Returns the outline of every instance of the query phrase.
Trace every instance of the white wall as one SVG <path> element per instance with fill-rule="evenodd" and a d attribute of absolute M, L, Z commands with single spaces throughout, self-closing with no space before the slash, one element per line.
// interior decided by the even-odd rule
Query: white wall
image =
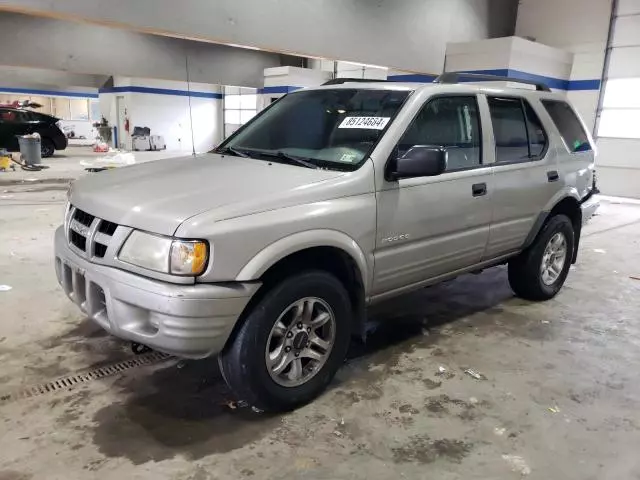
<path fill-rule="evenodd" d="M 189 108 L 189 97 L 183 94 L 187 91 L 187 82 L 177 82 L 152 79 L 121 77 L 114 77 L 114 88 L 126 91 L 107 92 L 101 91 L 100 96 L 102 113 L 109 121 L 111 126 L 117 126 L 119 122 L 116 107 L 116 97 L 123 97 L 132 134 L 134 126 L 149 127 L 152 134 L 163 135 L 168 150 L 185 153 L 191 153 L 194 143 L 196 152 L 200 153 L 210 150 L 222 140 L 222 98 L 200 98 L 196 96 L 191 96 L 191 108 Z M 190 91 L 221 95 L 221 88 L 216 85 L 197 83 L 190 83 Z M 132 149 L 131 136 L 119 129 L 119 137 L 127 149 Z M 153 90 L 157 89 L 174 90 L 174 94 L 147 93 L 136 91 L 136 87 Z M 192 124 L 193 126 L 193 143 L 192 140 Z M 183 95 L 176 94 L 181 91 Z"/>
<path fill-rule="evenodd" d="M 540 81 L 549 85 L 553 89 L 565 91 L 572 67 L 573 54 L 560 49 L 551 47 L 517 37 L 506 37 L 498 39 L 492 39 L 475 42 L 459 43 L 452 43 L 447 46 L 446 71 L 486 71 L 490 74 L 495 74 L 528 80 Z M 522 84 L 511 82 L 491 82 L 503 86 L 514 86 L 522 88 Z"/>
<path fill-rule="evenodd" d="M 331 74 L 330 79 L 335 71 L 336 78 L 361 78 L 386 80 L 389 70 L 387 67 L 373 66 L 365 64 L 351 62 L 324 60 L 317 60 L 311 59 L 309 62 L 309 69 L 319 70 Z"/>
<path fill-rule="evenodd" d="M 571 82 L 583 80 L 600 80 L 602 73 L 611 14 L 612 0 L 521 0 L 517 16 L 516 35 L 522 37 L 532 37 L 538 42 L 565 50 L 574 54 L 574 59 L 570 77 Z M 567 96 L 585 120 L 589 128 L 594 128 L 598 100 L 599 88 L 587 90 L 570 90 Z"/>
<path fill-rule="evenodd" d="M 177 8 L 175 0 L 146 0 L 105 2 L 101 0 L 0 0 L 0 8 L 71 18 L 182 37 L 231 44 L 251 46 L 267 50 L 324 58 L 372 64 L 422 72 L 439 73 L 442 69 L 446 42 L 451 41 L 468 41 L 512 34 L 518 0 L 219 0 L 183 0 Z M 215 83 L 238 85 L 238 82 L 221 81 L 216 79 Z"/>

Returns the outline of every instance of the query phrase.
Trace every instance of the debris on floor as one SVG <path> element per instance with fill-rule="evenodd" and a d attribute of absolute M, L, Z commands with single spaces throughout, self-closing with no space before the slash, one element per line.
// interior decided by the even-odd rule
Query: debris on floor
<path fill-rule="evenodd" d="M 629 278 L 631 279 L 640 281 L 640 276 L 630 276 Z"/>
<path fill-rule="evenodd" d="M 592 250 L 596 253 L 605 254 L 606 252 L 606 250 L 598 248 Z"/>
<path fill-rule="evenodd" d="M 80 161 L 80 165 L 86 169 L 97 170 L 109 169 L 136 164 L 135 154 L 128 152 L 126 153 L 117 153 L 114 155 L 109 155 L 93 159 Z"/>
<path fill-rule="evenodd" d="M 12 287 L 8 285 L 0 285 L 0 292 L 4 291 L 8 291 L 12 289 Z"/>
<path fill-rule="evenodd" d="M 560 412 L 560 411 L 559 407 L 555 406 L 551 407 L 548 408 L 548 409 L 550 412 L 555 414 Z"/>
<path fill-rule="evenodd" d="M 478 403 L 478 399 L 475 397 L 471 397 L 470 396 L 469 401 L 472 405 L 476 405 Z"/>
<path fill-rule="evenodd" d="M 494 433 L 498 436 L 502 436 L 505 434 L 506 430 L 506 428 L 496 427 L 494 429 Z"/>
<path fill-rule="evenodd" d="M 471 369 L 465 369 L 464 372 L 465 373 L 470 376 L 478 380 L 486 380 L 486 377 L 482 374 Z"/>
<path fill-rule="evenodd" d="M 439 365 L 437 374 L 439 374 L 441 375 L 447 372 L 447 370 L 444 366 L 440 366 Z"/>
<path fill-rule="evenodd" d="M 502 457 L 511 467 L 512 471 L 519 473 L 524 476 L 531 474 L 531 469 L 526 462 L 521 456 L 513 455 L 503 454 Z"/>

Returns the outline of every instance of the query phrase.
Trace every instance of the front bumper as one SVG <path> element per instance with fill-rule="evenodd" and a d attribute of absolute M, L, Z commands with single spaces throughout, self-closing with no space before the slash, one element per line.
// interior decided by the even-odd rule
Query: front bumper
<path fill-rule="evenodd" d="M 62 226 L 55 232 L 55 266 L 58 280 L 67 295 L 86 314 L 114 336 L 143 344 L 160 351 L 185 358 L 202 358 L 219 352 L 226 342 L 237 320 L 252 296 L 259 287 L 259 283 L 241 283 L 178 285 L 149 279 L 115 268 L 91 263 L 70 250 Z"/>

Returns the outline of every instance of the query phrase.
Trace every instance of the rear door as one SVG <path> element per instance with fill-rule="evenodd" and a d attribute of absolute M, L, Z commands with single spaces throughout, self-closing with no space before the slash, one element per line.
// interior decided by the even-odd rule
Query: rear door
<path fill-rule="evenodd" d="M 568 103 L 560 100 L 542 100 L 541 102 L 550 116 L 562 139 L 563 147 L 559 156 L 559 171 L 562 183 L 576 188 L 581 198 L 586 197 L 593 185 L 594 154 L 592 146 L 592 141 L 584 125 Z"/>
<path fill-rule="evenodd" d="M 480 118 L 477 96 L 473 94 L 459 95 L 448 94 L 429 98 L 422 107 L 398 142 L 393 155 L 401 156 L 414 145 L 430 145 L 445 148 L 449 157 L 447 171 L 437 176 L 400 179 L 396 181 L 385 180 L 377 194 L 378 204 L 378 216 L 375 258 L 374 295 L 379 295 L 404 288 L 479 263 L 487 242 L 492 211 L 490 198 L 492 175 L 491 166 L 485 165 Z"/>
<path fill-rule="evenodd" d="M 549 135 L 540 120 L 542 105 L 517 96 L 495 96 L 487 95 L 487 101 L 495 145 L 493 217 L 485 259 L 495 258 L 517 250 L 521 248 L 538 217 L 554 194 L 562 187 L 558 170 L 557 150 L 550 148 Z"/>

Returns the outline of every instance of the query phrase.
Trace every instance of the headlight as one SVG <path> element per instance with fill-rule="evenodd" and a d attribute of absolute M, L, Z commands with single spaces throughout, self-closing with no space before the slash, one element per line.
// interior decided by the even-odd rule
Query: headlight
<path fill-rule="evenodd" d="M 154 235 L 134 230 L 129 236 L 121 250 L 118 257 L 121 261 L 144 268 L 169 274 L 194 276 L 199 275 L 204 271 L 208 258 L 208 247 L 205 242 L 192 240 L 178 240 L 168 237 Z"/>

